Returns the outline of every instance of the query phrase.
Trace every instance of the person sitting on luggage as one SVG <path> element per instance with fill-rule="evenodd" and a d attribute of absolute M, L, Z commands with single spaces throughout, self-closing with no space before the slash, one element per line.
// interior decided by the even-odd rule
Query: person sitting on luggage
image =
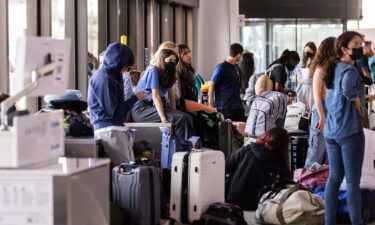
<path fill-rule="evenodd" d="M 284 87 L 288 79 L 288 75 L 286 71 L 287 70 L 288 70 L 290 74 L 295 68 L 295 66 L 299 64 L 300 58 L 297 52 L 295 51 L 289 51 L 287 48 L 278 59 L 271 63 L 268 69 L 272 68 L 270 76 L 270 78 L 273 82 L 274 88 L 273 86 L 273 91 L 277 91 L 286 94 L 290 93 L 294 96 L 296 95 L 294 91 L 292 90 L 288 90 Z"/>
<path fill-rule="evenodd" d="M 109 156 L 114 166 L 134 160 L 133 150 L 132 145 L 133 141 L 131 136 L 124 124 L 127 113 L 138 100 L 143 100 L 146 96 L 141 90 L 126 101 L 124 99 L 124 86 L 122 74 L 128 70 L 130 66 L 135 62 L 133 51 L 127 46 L 120 43 L 112 43 L 107 47 L 102 66 L 96 71 L 89 82 L 88 99 L 88 105 L 90 109 L 90 120 L 94 127 L 95 137 L 101 139 L 104 150 Z"/>
<path fill-rule="evenodd" d="M 264 186 L 272 183 L 270 176 L 271 173 L 276 176 L 291 178 L 292 177 L 291 172 L 289 169 L 289 147 L 290 139 L 287 131 L 279 127 L 273 127 L 256 140 L 256 143 L 251 143 L 243 147 L 235 152 L 227 158 L 225 163 L 226 173 L 226 202 L 232 203 L 238 205 L 244 210 L 256 210 L 259 202 L 260 197 L 258 193 Z"/>
<path fill-rule="evenodd" d="M 179 93 L 180 98 L 179 99 L 180 103 L 178 108 L 184 111 L 195 114 L 197 111 L 216 112 L 216 109 L 212 107 L 206 106 L 197 102 L 198 97 L 198 93 L 195 81 L 195 69 L 191 66 L 192 60 L 191 52 L 188 46 L 184 44 L 180 44 L 178 47 L 179 61 L 176 68 L 177 68 L 178 87 Z"/>
<path fill-rule="evenodd" d="M 159 54 L 156 55 L 154 59 L 154 65 L 150 65 L 141 78 L 137 87 L 137 91 L 146 91 L 147 96 L 144 100 L 137 103 L 132 110 L 132 115 L 135 122 L 153 122 L 172 123 L 172 126 L 174 134 L 182 138 L 189 138 L 193 132 L 193 122 L 191 116 L 186 113 L 176 110 L 175 100 L 173 90 L 173 85 L 176 80 L 176 66 L 178 58 L 175 52 L 169 49 L 162 49 Z M 165 96 L 168 94 L 170 104 L 167 108 Z"/>
<path fill-rule="evenodd" d="M 240 121 L 245 122 L 245 114 L 244 109 L 240 95 L 240 88 L 239 71 L 236 65 L 240 60 L 243 52 L 243 48 L 239 43 L 235 43 L 230 46 L 230 56 L 222 63 L 218 64 L 212 76 L 211 81 L 209 85 L 209 106 L 216 107 L 218 111 L 224 115 L 225 119 L 230 119 L 233 121 Z"/>

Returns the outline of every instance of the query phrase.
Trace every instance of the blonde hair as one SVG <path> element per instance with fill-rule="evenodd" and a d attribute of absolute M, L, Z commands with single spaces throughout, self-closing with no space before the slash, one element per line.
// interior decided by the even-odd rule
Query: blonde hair
<path fill-rule="evenodd" d="M 150 61 L 150 65 L 154 65 L 158 66 L 156 64 L 160 57 L 159 55 L 160 55 L 161 50 L 165 49 L 169 49 L 174 51 L 176 54 L 177 55 L 176 49 L 177 51 L 177 45 L 173 42 L 169 41 L 165 41 L 167 42 L 164 42 L 160 45 L 158 49 L 152 58 L 151 63 Z"/>

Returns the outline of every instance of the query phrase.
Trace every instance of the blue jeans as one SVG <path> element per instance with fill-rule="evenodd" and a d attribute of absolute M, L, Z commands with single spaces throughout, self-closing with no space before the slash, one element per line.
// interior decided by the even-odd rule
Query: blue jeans
<path fill-rule="evenodd" d="M 364 153 L 365 141 L 363 130 L 360 131 L 360 132 L 352 136 L 342 139 L 334 139 L 326 138 L 326 143 L 328 156 L 330 167 L 330 172 L 328 181 L 326 186 L 325 197 L 325 211 L 326 225 L 336 225 L 336 216 L 337 204 L 339 188 L 345 175 L 346 178 L 347 186 L 347 203 L 352 225 L 362 225 L 361 204 L 361 192 L 359 187 L 361 176 Z"/>
<path fill-rule="evenodd" d="M 323 133 L 319 132 L 316 127 L 318 123 L 320 118 L 316 106 L 314 105 L 312 110 L 311 121 L 310 129 L 309 144 L 306 161 L 304 167 L 309 169 L 311 165 L 315 162 L 317 162 L 322 165 L 328 163 L 327 160 L 326 148 L 325 139 Z"/>

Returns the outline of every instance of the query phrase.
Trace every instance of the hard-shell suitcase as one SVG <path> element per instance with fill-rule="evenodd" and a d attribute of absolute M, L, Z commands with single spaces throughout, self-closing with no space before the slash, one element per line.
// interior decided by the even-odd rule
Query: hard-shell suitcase
<path fill-rule="evenodd" d="M 225 172 L 225 164 L 224 155 L 221 151 L 207 150 L 194 150 L 186 152 L 179 152 L 174 154 L 172 164 L 172 168 L 170 208 L 170 218 L 182 223 L 191 223 L 200 220 L 202 213 L 206 211 L 210 204 L 217 202 L 224 202 Z"/>
<path fill-rule="evenodd" d="M 128 225 L 155 225 L 160 223 L 160 184 L 159 169 L 154 166 L 140 165 L 129 163 L 125 163 L 113 168 L 112 175 L 112 202 L 123 210 L 125 219 Z"/>
<path fill-rule="evenodd" d="M 163 169 L 170 169 L 172 158 L 174 153 L 176 152 L 183 151 L 187 151 L 191 149 L 192 149 L 192 143 L 189 141 L 171 134 L 171 130 L 166 127 L 160 127 L 160 130 L 162 134 L 162 141 L 161 146 L 162 144 L 161 155 L 161 165 Z"/>

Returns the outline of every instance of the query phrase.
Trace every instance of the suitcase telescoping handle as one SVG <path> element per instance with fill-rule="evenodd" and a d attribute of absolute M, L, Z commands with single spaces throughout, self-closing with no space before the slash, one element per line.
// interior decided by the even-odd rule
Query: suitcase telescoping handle
<path fill-rule="evenodd" d="M 136 165 L 133 163 L 123 163 L 121 164 L 120 164 L 118 172 L 119 173 L 122 175 L 129 175 L 133 173 L 132 169 L 136 168 Z"/>

